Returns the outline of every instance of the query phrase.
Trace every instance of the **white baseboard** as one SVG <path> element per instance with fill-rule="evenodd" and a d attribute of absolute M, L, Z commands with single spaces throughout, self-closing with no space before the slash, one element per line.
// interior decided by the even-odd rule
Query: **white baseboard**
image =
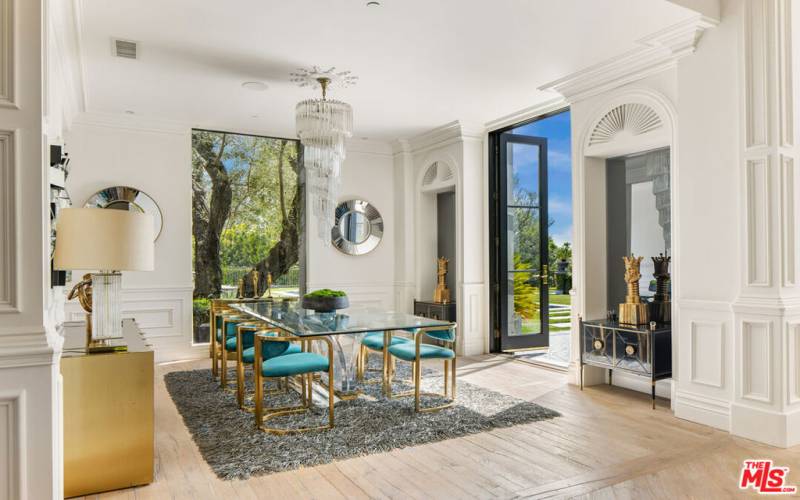
<path fill-rule="evenodd" d="M 679 390 L 675 390 L 675 400 L 673 403 L 674 413 L 676 417 L 709 426 L 726 431 L 730 431 L 731 425 L 731 406 L 729 401 L 725 400 Z"/>
<path fill-rule="evenodd" d="M 735 435 L 779 447 L 786 448 L 800 444 L 800 410 L 792 412 L 780 412 L 734 403 L 731 405 L 730 432 Z"/>

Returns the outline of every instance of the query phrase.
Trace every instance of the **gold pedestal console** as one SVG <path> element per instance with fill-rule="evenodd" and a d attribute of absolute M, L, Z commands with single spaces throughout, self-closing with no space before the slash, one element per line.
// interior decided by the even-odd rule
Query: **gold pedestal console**
<path fill-rule="evenodd" d="M 128 344 L 128 352 L 89 354 L 77 347 L 70 347 L 67 342 L 61 364 L 61 371 L 63 379 L 64 491 L 65 497 L 81 496 L 145 484 L 153 482 L 154 462 L 154 354 L 144 343 L 133 320 L 124 320 L 123 334 Z"/>

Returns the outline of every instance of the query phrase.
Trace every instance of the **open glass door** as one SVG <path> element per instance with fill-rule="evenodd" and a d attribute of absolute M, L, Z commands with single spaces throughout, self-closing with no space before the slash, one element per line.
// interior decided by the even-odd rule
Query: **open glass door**
<path fill-rule="evenodd" d="M 497 159 L 494 183 L 495 193 L 495 249 L 493 261 L 495 268 L 495 296 L 500 350 L 509 351 L 549 347 L 548 312 L 548 257 L 547 138 L 519 135 L 507 132 L 497 136 Z"/>

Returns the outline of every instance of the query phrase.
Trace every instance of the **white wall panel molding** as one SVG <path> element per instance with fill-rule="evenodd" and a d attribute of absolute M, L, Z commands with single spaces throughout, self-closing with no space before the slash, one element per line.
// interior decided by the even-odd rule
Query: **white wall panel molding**
<path fill-rule="evenodd" d="M 745 17 L 744 31 L 745 43 L 744 59 L 745 77 L 745 125 L 746 139 L 745 148 L 749 149 L 766 146 L 769 139 L 769 73 L 770 65 L 768 47 L 770 32 L 770 27 L 768 18 L 771 0 L 751 0 L 745 2 L 747 11 Z"/>
<path fill-rule="evenodd" d="M 746 211 L 747 215 L 746 226 L 747 259 L 746 264 L 747 287 L 771 287 L 771 269 L 770 240 L 771 236 L 770 225 L 770 203 L 771 205 L 769 158 L 764 157 L 756 159 L 746 160 Z"/>
<path fill-rule="evenodd" d="M 0 107 L 18 108 L 15 96 L 17 76 L 15 42 L 16 31 L 15 12 L 15 0 L 0 0 Z"/>
<path fill-rule="evenodd" d="M 792 36 L 792 25 L 791 0 L 779 0 L 776 5 L 778 22 L 777 29 L 777 50 L 779 79 L 778 84 L 779 108 L 779 133 L 781 147 L 792 147 L 795 143 L 794 106 L 793 71 Z"/>
<path fill-rule="evenodd" d="M 0 327 L 0 368 L 51 365 L 57 361 L 60 355 L 60 347 L 61 339 L 59 335 L 52 336 L 43 328 L 32 328 L 28 329 Z M 53 341 L 59 345 L 52 345 Z"/>
<path fill-rule="evenodd" d="M 26 442 L 25 429 L 25 390 L 0 392 L 0 500 L 11 500 L 27 497 L 27 490 L 25 482 L 26 468 L 25 451 L 23 447 Z"/>
<path fill-rule="evenodd" d="M 17 182 L 17 171 L 18 159 L 15 149 L 15 132 L 0 130 L 0 314 L 20 312 L 19 296 L 18 243 L 17 227 L 18 223 Z"/>
<path fill-rule="evenodd" d="M 781 252 L 782 286 L 787 287 L 793 287 L 797 285 L 796 271 L 798 263 L 797 224 L 798 225 L 796 195 L 798 191 L 794 158 L 781 155 L 781 162 L 781 239 Z"/>
<path fill-rule="evenodd" d="M 763 321 L 743 320 L 740 327 L 741 331 L 739 354 L 741 360 L 740 383 L 739 397 L 746 400 L 769 404 L 774 403 L 773 390 L 773 327 L 771 321 Z"/>
<path fill-rule="evenodd" d="M 628 52 L 541 86 L 539 90 L 557 92 L 571 102 L 577 101 L 596 95 L 661 72 L 675 65 L 679 59 L 693 52 L 703 32 L 717 24 L 714 20 L 699 15 L 638 40 L 638 47 Z"/>
<path fill-rule="evenodd" d="M 786 361 L 789 368 L 787 390 L 787 402 L 791 405 L 800 404 L 800 322 L 789 322 L 786 326 L 787 337 L 786 342 L 787 347 L 786 352 Z"/>
<path fill-rule="evenodd" d="M 186 337 L 186 326 L 191 327 L 191 318 L 186 318 L 187 311 L 191 312 L 191 301 L 192 287 L 139 287 L 122 289 L 122 318 L 130 318 L 135 320 L 147 339 L 155 339 L 163 337 Z M 85 313 L 76 301 L 67 302 L 66 313 L 66 321 L 85 321 Z"/>
<path fill-rule="evenodd" d="M 690 354 L 690 381 L 695 384 L 700 384 L 722 389 L 725 383 L 726 341 L 725 323 L 721 321 L 690 321 L 690 340 L 689 344 Z"/>

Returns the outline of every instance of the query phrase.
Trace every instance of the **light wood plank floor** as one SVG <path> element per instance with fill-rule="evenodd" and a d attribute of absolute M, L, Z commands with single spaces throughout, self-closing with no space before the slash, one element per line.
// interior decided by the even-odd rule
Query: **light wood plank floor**
<path fill-rule="evenodd" d="M 152 485 L 87 497 L 97 499 L 138 499 L 385 498 L 637 498 L 728 498 L 742 494 L 737 488 L 739 469 L 744 458 L 770 458 L 793 469 L 789 476 L 791 484 L 800 485 L 800 447 L 783 450 L 732 437 L 726 433 L 672 417 L 666 400 L 659 400 L 656 411 L 650 409 L 649 396 L 606 386 L 591 387 L 582 392 L 566 383 L 564 375 L 499 356 L 482 356 L 460 360 L 459 377 L 466 381 L 538 403 L 563 413 L 560 418 L 369 456 L 345 460 L 321 466 L 252 478 L 244 481 L 222 481 L 216 477 L 201 456 L 164 386 L 163 375 L 169 371 L 208 367 L 209 360 L 159 365 L 156 380 L 156 479 Z"/>

